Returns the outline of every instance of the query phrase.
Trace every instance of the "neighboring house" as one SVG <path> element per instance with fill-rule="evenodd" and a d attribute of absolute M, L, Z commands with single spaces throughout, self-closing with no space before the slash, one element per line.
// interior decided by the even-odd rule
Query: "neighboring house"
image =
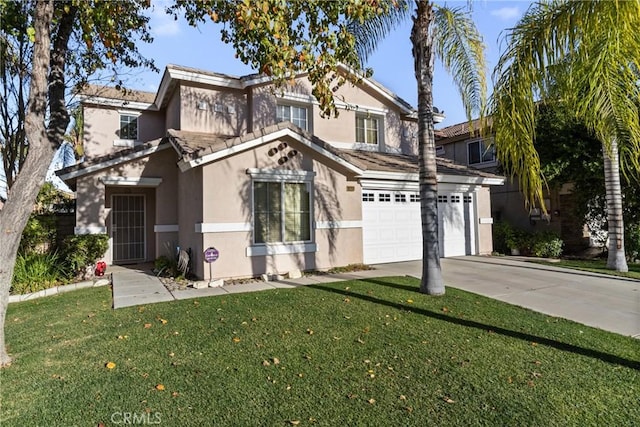
<path fill-rule="evenodd" d="M 517 228 L 532 231 L 543 231 L 547 230 L 555 232 L 564 240 L 566 249 L 571 250 L 583 249 L 589 245 L 589 234 L 586 230 L 583 223 L 573 215 L 573 203 L 572 186 L 568 183 L 556 188 L 551 188 L 544 191 L 544 200 L 547 214 L 543 213 L 539 207 L 527 206 L 517 182 L 507 179 L 504 186 L 491 186 L 491 195 L 492 217 L 497 221 L 505 221 Z M 491 136 L 482 138 L 478 131 L 479 121 L 475 120 L 471 122 L 472 132 L 468 121 L 437 130 L 436 143 L 436 149 L 437 155 L 467 166 L 493 173 L 503 174 L 496 159 L 495 148 Z"/>
<path fill-rule="evenodd" d="M 157 93 L 125 92 L 90 85 L 83 92 L 85 161 L 57 172 L 77 193 L 76 233 L 108 233 L 111 246 L 104 259 L 109 263 L 135 263 L 175 254 L 176 246 L 191 252 L 192 271 L 200 278 L 210 279 L 203 252 L 213 246 L 220 252 L 212 268 L 215 278 L 256 276 L 265 273 L 285 273 L 292 270 L 324 269 L 356 263 L 375 263 L 420 259 L 422 254 L 416 147 L 417 115 L 411 106 L 372 80 L 365 79 L 358 86 L 344 85 L 335 93 L 340 117 L 322 119 L 308 80 L 303 74 L 283 90 L 275 90 L 268 77 L 257 75 L 237 77 L 171 65 L 166 68 Z M 504 178 L 439 158 L 438 165 L 442 256 L 492 253 L 490 186 L 502 184 Z"/>

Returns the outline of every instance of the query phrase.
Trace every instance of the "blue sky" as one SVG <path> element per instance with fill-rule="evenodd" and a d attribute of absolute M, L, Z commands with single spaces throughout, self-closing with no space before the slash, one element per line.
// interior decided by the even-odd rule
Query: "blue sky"
<path fill-rule="evenodd" d="M 220 40 L 220 27 L 209 22 L 198 29 L 191 28 L 182 20 L 176 20 L 164 14 L 164 0 L 154 0 L 151 24 L 154 40 L 153 44 L 141 46 L 141 52 L 146 56 L 154 59 L 157 67 L 162 70 L 168 63 L 192 67 L 239 76 L 255 72 L 235 58 L 235 52 L 231 46 L 223 44 Z M 406 24 L 399 28 L 380 44 L 378 49 L 370 59 L 368 65 L 375 71 L 372 77 L 413 105 L 417 105 L 417 93 L 409 38 L 411 23 L 408 19 Z M 530 5 L 529 1 L 485 1 L 473 2 L 474 19 L 485 41 L 489 78 L 500 54 L 499 39 L 502 31 L 513 26 Z M 439 127 L 452 125 L 466 120 L 459 95 L 450 77 L 437 63 L 434 81 L 434 105 L 445 112 L 446 119 Z M 128 83 L 130 88 L 151 91 L 156 91 L 162 75 L 151 72 L 143 72 L 130 79 Z M 453 7 L 465 7 L 468 1 L 451 1 L 446 4 Z"/>

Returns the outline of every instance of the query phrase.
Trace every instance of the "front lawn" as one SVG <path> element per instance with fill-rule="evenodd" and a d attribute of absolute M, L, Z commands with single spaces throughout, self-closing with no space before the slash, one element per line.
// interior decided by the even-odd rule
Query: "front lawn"
<path fill-rule="evenodd" d="M 191 300 L 112 310 L 109 288 L 93 288 L 9 306 L 6 338 L 15 361 L 11 367 L 0 371 L 0 426 L 84 426 L 133 424 L 242 426 L 335 425 L 356 426 L 469 426 L 482 425 L 545 426 L 636 425 L 640 419 L 640 341 L 544 315 L 450 288 L 445 297 L 427 297 L 417 292 L 418 282 L 410 278 L 385 278 Z"/>
<path fill-rule="evenodd" d="M 621 272 L 617 272 L 606 268 L 607 260 L 569 260 L 562 259 L 553 262 L 545 261 L 535 261 L 533 262 L 549 265 L 593 272 L 636 279 L 640 280 L 640 264 L 634 263 L 629 263 L 628 265 L 629 271 L 625 273 Z"/>

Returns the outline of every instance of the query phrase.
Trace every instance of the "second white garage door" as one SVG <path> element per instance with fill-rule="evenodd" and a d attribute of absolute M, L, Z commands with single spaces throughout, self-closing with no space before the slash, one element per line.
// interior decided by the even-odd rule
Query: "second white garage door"
<path fill-rule="evenodd" d="M 416 260 L 422 258 L 422 244 L 419 193 L 415 192 L 401 191 L 363 190 L 362 197 L 364 263 L 368 264 Z M 475 253 L 475 237 L 472 195 L 459 193 L 444 193 L 438 196 L 440 252 L 442 257 L 455 256 Z"/>

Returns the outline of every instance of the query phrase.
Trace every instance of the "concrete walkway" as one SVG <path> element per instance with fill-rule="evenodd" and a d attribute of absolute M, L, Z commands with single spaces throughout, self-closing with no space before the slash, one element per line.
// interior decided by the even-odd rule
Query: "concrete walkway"
<path fill-rule="evenodd" d="M 519 257 L 473 257 L 442 258 L 443 275 L 446 285 L 524 307 L 556 317 L 560 317 L 621 334 L 640 338 L 640 281 L 530 263 Z M 288 279 L 276 282 L 262 282 L 232 285 L 216 288 L 194 289 L 190 288 L 171 292 L 152 274 L 150 265 L 135 268 L 111 267 L 113 286 L 114 308 L 177 300 L 281 288 L 289 288 L 306 285 L 389 276 L 421 276 L 421 261 L 406 262 L 374 265 L 375 270 L 348 273 L 307 276 L 299 279 Z"/>

